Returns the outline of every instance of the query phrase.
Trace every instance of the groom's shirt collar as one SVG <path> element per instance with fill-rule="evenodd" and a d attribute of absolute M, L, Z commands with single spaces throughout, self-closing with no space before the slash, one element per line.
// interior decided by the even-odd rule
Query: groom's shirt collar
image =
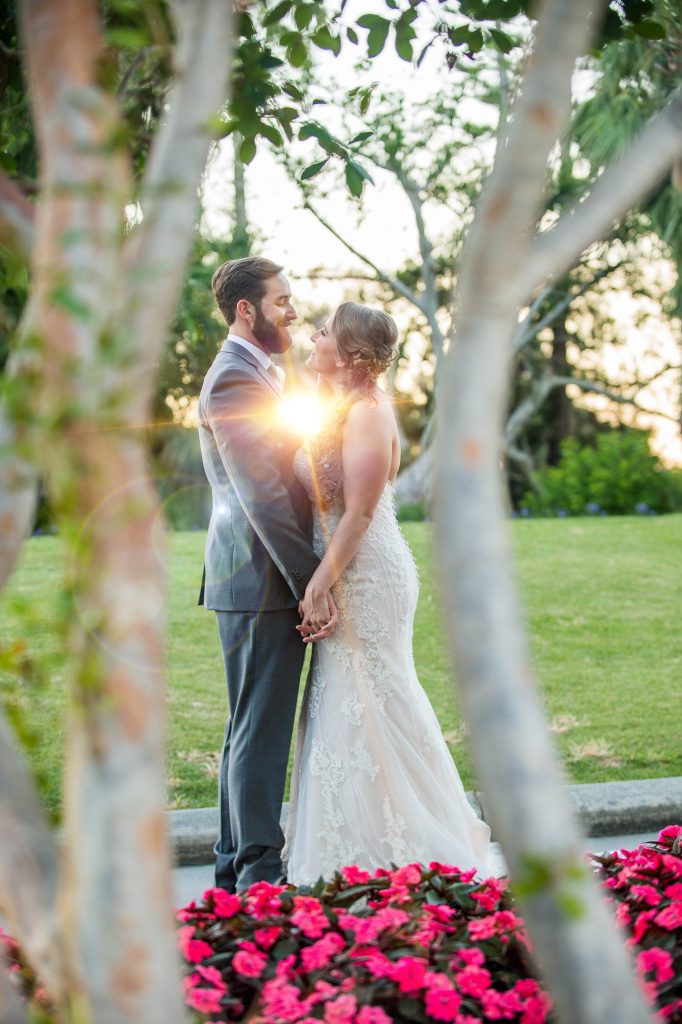
<path fill-rule="evenodd" d="M 272 363 L 271 358 L 257 346 L 246 340 L 229 332 L 227 340 L 234 342 L 242 346 L 255 357 L 263 368 L 267 371 Z"/>

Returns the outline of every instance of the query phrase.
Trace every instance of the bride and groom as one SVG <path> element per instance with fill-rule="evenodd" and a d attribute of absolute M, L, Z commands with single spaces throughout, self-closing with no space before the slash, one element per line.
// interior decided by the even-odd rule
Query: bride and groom
<path fill-rule="evenodd" d="M 393 360 L 397 328 L 387 313 L 345 302 L 312 337 L 314 347 L 307 364 L 331 397 L 334 414 L 318 436 L 304 444 L 284 428 L 277 414 L 284 376 L 270 357 L 291 347 L 289 328 L 296 316 L 287 279 L 277 264 L 257 256 L 224 263 L 215 273 L 211 287 L 230 331 L 205 379 L 198 408 L 202 458 L 213 496 L 200 603 L 215 611 L 224 662 L 230 711 L 220 764 L 220 836 L 216 845 L 216 884 L 234 892 L 261 880 L 308 885 L 350 863 L 365 868 L 432 860 L 486 870 L 490 831 L 471 809 L 430 704 L 418 680 L 413 661 L 412 628 L 418 593 L 416 566 L 395 518 L 392 485 L 399 467 L 400 444 L 392 407 L 377 381 Z M 279 822 L 305 646 L 314 645 L 299 722 L 285 839 Z"/>

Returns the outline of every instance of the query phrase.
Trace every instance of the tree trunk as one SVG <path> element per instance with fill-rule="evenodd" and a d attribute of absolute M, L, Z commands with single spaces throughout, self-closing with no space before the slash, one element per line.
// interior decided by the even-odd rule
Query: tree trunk
<path fill-rule="evenodd" d="M 541 210 L 547 161 L 569 110 L 571 78 L 576 57 L 587 48 L 595 13 L 589 0 L 547 0 L 542 10 L 521 93 L 515 105 L 505 146 L 498 150 L 494 168 L 479 205 L 460 271 L 455 342 L 441 373 L 439 399 L 437 502 L 438 557 L 448 626 L 477 767 L 491 811 L 493 827 L 500 840 L 519 893 L 539 964 L 564 1024 L 636 1024 L 650 1019 L 622 940 L 582 859 L 582 845 L 536 692 L 512 568 L 499 463 L 503 420 L 508 400 L 518 308 L 529 300 L 519 282 Z"/>
<path fill-rule="evenodd" d="M 566 393 L 566 387 L 553 388 L 548 397 L 548 428 L 547 432 L 548 450 L 548 464 L 556 465 L 560 462 L 562 442 L 573 435 L 575 423 L 574 408 Z M 572 369 L 567 357 L 567 344 L 570 337 L 566 327 L 565 319 L 557 321 L 552 328 L 554 335 L 550 363 L 552 375 L 564 378 L 571 375 Z"/>
<path fill-rule="evenodd" d="M 124 243 L 124 208 L 132 194 L 128 160 L 113 140 L 121 137 L 114 100 L 98 86 L 102 41 L 95 0 L 23 0 L 22 27 L 42 171 L 34 251 L 32 349 L 37 358 L 24 382 L 67 554 L 67 585 L 72 611 L 68 639 L 72 657 L 72 703 L 68 742 L 62 870 L 58 875 L 32 801 L 13 798 L 7 779 L 25 778 L 12 744 L 0 741 L 0 831 L 11 830 L 14 841 L 0 846 L 0 898 L 17 936 L 65 1017 L 105 1024 L 174 1024 L 184 1017 L 172 914 L 170 859 L 165 827 L 164 728 L 164 550 L 156 496 L 147 462 L 143 424 L 149 419 L 156 366 L 180 287 L 197 207 L 198 186 L 211 142 L 204 125 L 223 102 L 229 69 L 230 9 L 222 0 L 180 0 L 173 6 L 178 26 L 177 83 L 150 155 L 141 200 L 145 220 Z M 59 939 L 51 943 L 52 968 L 35 934 L 38 925 Z M 21 842 L 26 850 L 22 884 L 15 885 Z M 44 855 L 50 870 L 27 870 Z"/>

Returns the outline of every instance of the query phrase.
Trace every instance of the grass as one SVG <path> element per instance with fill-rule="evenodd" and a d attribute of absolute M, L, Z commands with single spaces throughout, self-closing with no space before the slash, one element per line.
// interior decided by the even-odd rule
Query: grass
<path fill-rule="evenodd" d="M 682 581 L 677 554 L 682 548 L 682 515 L 668 517 L 514 521 L 512 527 L 520 584 L 540 686 L 555 739 L 572 782 L 588 782 L 682 774 L 679 726 L 681 709 L 682 645 L 678 618 L 682 600 Z M 169 805 L 176 808 L 215 804 L 217 764 L 226 711 L 222 659 L 213 615 L 196 606 L 204 538 L 199 532 L 170 535 L 168 633 Z M 57 624 L 60 587 L 60 543 L 53 537 L 38 537 L 27 543 L 20 566 L 0 602 L 0 692 L 33 736 L 30 763 L 43 780 L 46 800 L 53 812 L 59 806 L 64 745 L 67 668 Z M 465 732 L 455 697 L 439 612 L 428 524 L 406 523 L 403 528 L 420 566 L 422 585 L 415 631 L 415 661 L 467 789 L 475 785 Z M 10 666 L 14 659 L 29 669 L 21 678 Z"/>

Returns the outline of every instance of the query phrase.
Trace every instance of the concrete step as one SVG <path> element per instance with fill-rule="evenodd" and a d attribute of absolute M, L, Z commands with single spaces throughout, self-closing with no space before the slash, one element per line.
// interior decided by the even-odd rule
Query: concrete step
<path fill-rule="evenodd" d="M 584 833 L 589 836 L 613 836 L 657 831 L 669 824 L 682 822 L 682 776 L 655 779 L 573 785 L 567 788 Z M 212 851 L 218 832 L 218 810 L 215 807 L 167 812 L 172 845 L 176 864 L 180 866 L 200 865 L 212 862 Z M 467 792 L 467 796 L 478 815 L 489 821 L 487 801 L 484 793 Z M 286 820 L 289 806 L 285 803 L 282 810 L 282 825 Z"/>

